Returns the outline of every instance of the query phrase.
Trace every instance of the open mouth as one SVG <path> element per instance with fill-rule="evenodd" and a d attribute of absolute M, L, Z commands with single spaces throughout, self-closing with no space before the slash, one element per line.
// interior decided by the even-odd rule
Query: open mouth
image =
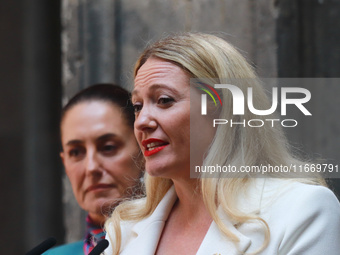
<path fill-rule="evenodd" d="M 145 149 L 144 154 L 145 156 L 149 156 L 153 155 L 158 152 L 165 148 L 170 143 L 161 140 L 152 138 L 153 139 L 149 139 L 142 141 L 142 145 L 143 145 Z"/>

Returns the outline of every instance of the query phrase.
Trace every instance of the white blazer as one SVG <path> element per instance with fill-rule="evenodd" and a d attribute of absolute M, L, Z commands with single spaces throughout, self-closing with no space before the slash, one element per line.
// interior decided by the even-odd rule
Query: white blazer
<path fill-rule="evenodd" d="M 304 184 L 287 180 L 271 179 L 256 179 L 248 191 L 239 202 L 239 208 L 247 212 L 254 212 L 266 221 L 270 229 L 270 242 L 266 249 L 259 254 L 268 255 L 333 255 L 340 254 L 340 207 L 339 202 L 333 193 L 325 187 Z M 174 187 L 171 187 L 150 217 L 138 222 L 121 222 L 122 236 L 122 249 L 120 255 L 153 255 L 156 250 L 165 222 L 177 198 Z M 241 240 L 236 245 L 225 237 L 213 221 L 198 250 L 196 255 L 234 255 L 253 252 L 260 248 L 264 240 L 262 227 L 257 223 L 245 223 L 238 227 L 220 209 L 218 213 L 227 227 Z M 104 255 L 112 255 L 111 243 L 105 251 Z M 108 231 L 113 237 L 114 231 L 109 227 Z"/>

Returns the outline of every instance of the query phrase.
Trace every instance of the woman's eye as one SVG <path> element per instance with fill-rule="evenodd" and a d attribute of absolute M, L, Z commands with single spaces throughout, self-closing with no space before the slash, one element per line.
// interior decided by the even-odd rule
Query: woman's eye
<path fill-rule="evenodd" d="M 75 158 L 77 158 L 81 156 L 84 152 L 83 150 L 78 148 L 73 148 L 75 149 L 71 149 L 69 152 L 69 156 Z"/>
<path fill-rule="evenodd" d="M 141 111 L 142 107 L 142 105 L 138 103 L 137 104 L 133 104 L 135 114 L 136 113 L 137 113 Z"/>
<path fill-rule="evenodd" d="M 105 155 L 106 155 L 110 156 L 116 153 L 118 147 L 116 146 L 118 145 L 110 144 L 105 144 L 107 145 L 103 145 L 100 149 L 101 152 Z"/>
<path fill-rule="evenodd" d="M 103 151 L 109 152 L 112 151 L 116 150 L 117 147 L 114 145 L 107 145 L 103 146 Z"/>
<path fill-rule="evenodd" d="M 158 104 L 164 105 L 173 103 L 175 100 L 173 98 L 169 97 L 162 97 L 158 99 Z"/>

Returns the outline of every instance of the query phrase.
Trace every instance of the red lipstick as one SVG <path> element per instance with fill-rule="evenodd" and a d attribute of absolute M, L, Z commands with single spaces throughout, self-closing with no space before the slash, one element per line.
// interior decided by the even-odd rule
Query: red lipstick
<path fill-rule="evenodd" d="M 149 156 L 153 155 L 157 153 L 166 147 L 169 143 L 159 139 L 151 138 L 150 139 L 144 140 L 142 142 L 143 147 L 145 148 L 144 152 L 144 156 Z"/>

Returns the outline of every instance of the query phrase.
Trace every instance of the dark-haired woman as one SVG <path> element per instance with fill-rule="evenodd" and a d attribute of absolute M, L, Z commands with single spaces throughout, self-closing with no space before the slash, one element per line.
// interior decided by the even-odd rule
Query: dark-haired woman
<path fill-rule="evenodd" d="M 81 208 L 89 213 L 86 220 L 87 230 L 84 240 L 74 243 L 64 245 L 51 250 L 48 254 L 61 254 L 65 255 L 88 254 L 99 240 L 105 237 L 103 226 L 107 216 L 111 209 L 123 199 L 135 193 L 141 174 L 139 166 L 140 151 L 133 132 L 134 112 L 130 102 L 130 95 L 126 90 L 118 86 L 109 84 L 97 84 L 81 91 L 71 99 L 63 109 L 60 123 L 62 150 L 60 155 L 64 165 L 66 173 L 71 183 L 74 195 Z"/>

